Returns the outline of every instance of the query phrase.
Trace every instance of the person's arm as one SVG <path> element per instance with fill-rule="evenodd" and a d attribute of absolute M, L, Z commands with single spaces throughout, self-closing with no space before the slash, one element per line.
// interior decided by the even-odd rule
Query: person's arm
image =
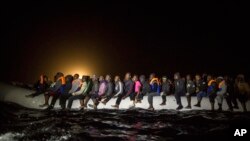
<path fill-rule="evenodd" d="M 139 82 L 137 85 L 139 86 L 137 86 L 139 89 L 137 93 L 136 92 L 136 97 L 138 97 L 138 95 L 139 95 L 141 91 L 141 86 L 142 86 Z"/>
<path fill-rule="evenodd" d="M 56 92 L 60 89 L 61 85 L 62 85 L 61 80 L 59 82 L 58 80 L 52 90 L 52 92 Z"/>
<path fill-rule="evenodd" d="M 123 93 L 123 83 L 122 82 L 118 82 L 119 91 L 118 92 L 114 94 L 114 97 L 118 96 L 118 95 Z"/>
<path fill-rule="evenodd" d="M 72 95 L 79 95 L 83 93 L 87 86 L 87 83 L 85 81 L 82 85 L 80 90 L 72 93 Z"/>
<path fill-rule="evenodd" d="M 227 90 L 227 86 L 224 84 L 223 84 L 220 89 L 217 93 L 217 95 L 224 95 L 225 94 Z"/>
<path fill-rule="evenodd" d="M 79 85 L 78 85 L 77 81 L 74 80 L 72 84 L 72 88 L 70 89 L 69 93 L 71 93 L 75 92 L 78 88 Z"/>

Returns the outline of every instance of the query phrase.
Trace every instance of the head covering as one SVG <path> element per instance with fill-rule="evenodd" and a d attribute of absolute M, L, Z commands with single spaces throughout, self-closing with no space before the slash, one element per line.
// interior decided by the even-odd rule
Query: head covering
<path fill-rule="evenodd" d="M 162 79 L 167 79 L 167 76 L 163 76 Z"/>
<path fill-rule="evenodd" d="M 222 80 L 224 79 L 222 76 L 220 76 L 218 77 L 216 78 Z"/>

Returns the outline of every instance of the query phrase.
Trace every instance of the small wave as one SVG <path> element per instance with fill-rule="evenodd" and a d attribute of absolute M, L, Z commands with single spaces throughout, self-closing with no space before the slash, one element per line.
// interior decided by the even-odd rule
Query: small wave
<path fill-rule="evenodd" d="M 7 132 L 9 133 L 1 134 L 0 137 L 0 141 L 17 141 L 22 137 L 25 135 L 22 133 L 17 133 Z"/>

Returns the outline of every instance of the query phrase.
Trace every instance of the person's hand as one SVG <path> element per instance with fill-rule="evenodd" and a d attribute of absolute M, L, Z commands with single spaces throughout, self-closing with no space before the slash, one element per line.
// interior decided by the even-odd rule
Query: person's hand
<path fill-rule="evenodd" d="M 75 96 L 75 93 L 72 93 L 73 96 Z"/>
<path fill-rule="evenodd" d="M 160 96 L 163 96 L 164 93 L 162 92 L 161 91 Z"/>
<path fill-rule="evenodd" d="M 186 96 L 189 96 L 191 94 L 187 93 L 186 92 Z"/>

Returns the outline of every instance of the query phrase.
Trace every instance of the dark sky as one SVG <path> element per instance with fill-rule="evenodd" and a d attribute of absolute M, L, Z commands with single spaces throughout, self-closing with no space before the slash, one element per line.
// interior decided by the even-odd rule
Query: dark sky
<path fill-rule="evenodd" d="M 219 74 L 226 74 L 247 73 L 250 71 L 249 66 L 249 54 L 243 42 L 246 40 L 245 33 L 245 27 L 247 19 L 242 3 L 230 0 L 219 3 L 140 3 L 125 3 L 121 4 L 117 3 L 64 3 L 60 2 L 56 3 L 49 2 L 17 3 L 8 3 L 1 6 L 1 32 L 4 36 L 1 40 L 1 75 L 4 80 L 14 80 L 30 82 L 36 80 L 41 73 L 45 73 L 51 76 L 58 71 L 64 72 L 65 74 L 78 72 L 81 74 L 122 74 L 128 71 L 138 74 L 144 74 L 148 75 L 151 72 L 155 72 L 160 75 L 172 75 L 176 70 L 184 74 L 190 73 L 192 74 L 204 72 Z"/>

